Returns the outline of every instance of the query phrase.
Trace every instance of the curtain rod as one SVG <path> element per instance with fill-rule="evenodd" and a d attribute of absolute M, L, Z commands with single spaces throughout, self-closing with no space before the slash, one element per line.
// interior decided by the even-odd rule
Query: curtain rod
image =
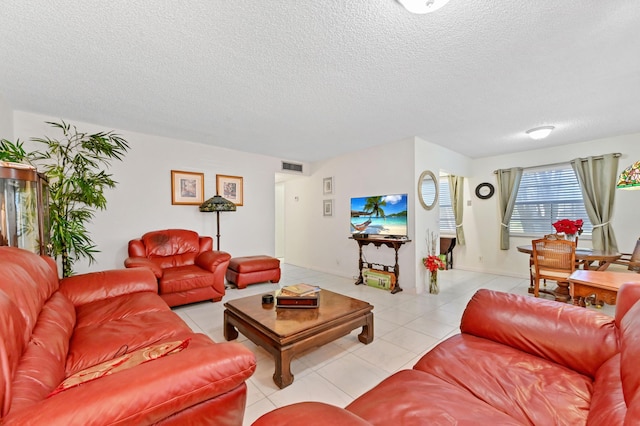
<path fill-rule="evenodd" d="M 527 170 L 546 167 L 556 166 L 560 165 L 569 164 L 574 160 L 570 160 L 568 161 L 545 164 L 533 166 L 526 167 L 522 167 L 523 170 Z M 595 156 L 589 157 L 598 160 L 598 159 L 602 159 L 605 157 L 602 155 L 597 155 L 599 156 Z M 614 157 L 619 158 L 617 157 L 621 157 L 622 153 L 613 153 Z M 589 161 L 585 158 L 581 158 L 581 161 Z M 498 170 L 494 170 L 494 174 L 498 174 Z"/>

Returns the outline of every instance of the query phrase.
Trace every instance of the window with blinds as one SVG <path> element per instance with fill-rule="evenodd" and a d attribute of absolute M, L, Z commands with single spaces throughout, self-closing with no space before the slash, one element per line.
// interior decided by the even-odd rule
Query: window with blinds
<path fill-rule="evenodd" d="M 524 170 L 509 228 L 511 235 L 538 236 L 555 232 L 552 223 L 565 218 L 573 220 L 582 219 L 584 223 L 582 236 L 591 235 L 593 229 L 586 212 L 578 180 L 569 164 L 552 169 L 540 170 Z"/>
<path fill-rule="evenodd" d="M 456 234 L 456 227 L 454 214 L 451 201 L 450 190 L 447 176 L 440 176 L 439 185 L 439 202 L 440 208 L 439 229 L 441 234 Z"/>

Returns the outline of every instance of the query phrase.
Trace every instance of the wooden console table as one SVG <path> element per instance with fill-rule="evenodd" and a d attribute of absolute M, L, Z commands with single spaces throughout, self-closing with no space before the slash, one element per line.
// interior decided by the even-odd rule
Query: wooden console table
<path fill-rule="evenodd" d="M 350 237 L 350 239 L 354 239 L 358 244 L 359 248 L 359 277 L 355 284 L 357 285 L 365 283 L 362 274 L 363 268 L 369 268 L 383 270 L 389 272 L 390 268 L 395 275 L 396 281 L 395 287 L 391 291 L 392 294 L 402 291 L 399 282 L 398 250 L 402 245 L 411 241 L 412 240 L 397 238 L 375 237 L 370 236 L 366 238 L 354 236 Z M 362 247 L 373 243 L 378 248 L 382 245 L 394 249 L 395 253 L 395 264 L 392 266 L 379 264 L 368 262 L 364 262 L 362 256 Z"/>

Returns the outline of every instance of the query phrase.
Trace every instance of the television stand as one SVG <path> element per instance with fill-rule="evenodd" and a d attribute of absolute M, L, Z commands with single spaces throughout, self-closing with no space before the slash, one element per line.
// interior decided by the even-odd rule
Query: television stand
<path fill-rule="evenodd" d="M 399 279 L 398 250 L 402 245 L 412 241 L 406 238 L 397 238 L 368 236 L 368 237 L 352 236 L 348 238 L 355 240 L 358 244 L 359 248 L 359 276 L 355 284 L 356 285 L 364 284 L 364 280 L 362 274 L 363 268 L 368 268 L 387 271 L 392 270 L 396 279 L 395 287 L 391 291 L 392 295 L 403 290 L 400 286 Z M 368 262 L 364 262 L 362 256 L 362 247 L 371 244 L 372 244 L 378 248 L 382 245 L 394 249 L 395 253 L 395 264 L 392 266 L 379 264 Z"/>

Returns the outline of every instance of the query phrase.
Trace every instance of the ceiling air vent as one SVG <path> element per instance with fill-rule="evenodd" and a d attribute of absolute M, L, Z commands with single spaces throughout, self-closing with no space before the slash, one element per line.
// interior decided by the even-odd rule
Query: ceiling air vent
<path fill-rule="evenodd" d="M 303 171 L 303 165 L 301 164 L 291 163 L 282 161 L 282 170 L 284 170 L 298 172 L 302 173 Z"/>

